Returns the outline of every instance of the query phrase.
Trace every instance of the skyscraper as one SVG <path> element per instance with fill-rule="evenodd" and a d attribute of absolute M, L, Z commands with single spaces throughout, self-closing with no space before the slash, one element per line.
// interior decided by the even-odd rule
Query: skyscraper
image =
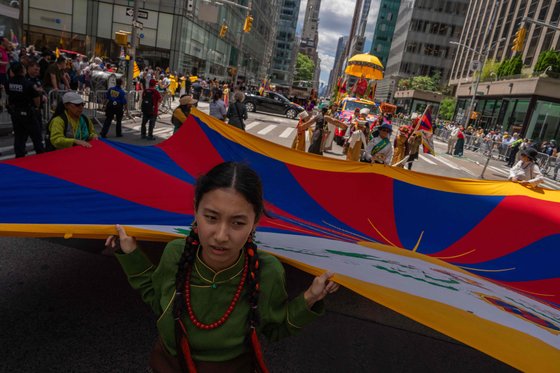
<path fill-rule="evenodd" d="M 343 58 L 343 54 L 346 49 L 346 45 L 348 41 L 349 37 L 344 35 L 344 37 L 340 37 L 338 41 L 337 46 L 333 68 L 330 73 L 329 78 L 327 89 L 329 95 L 335 85 L 336 85 L 338 77 L 338 71 L 340 70 L 340 66 L 344 63 Z"/>
<path fill-rule="evenodd" d="M 390 51 L 398 15 L 401 0 L 381 0 L 372 43 L 370 53 L 378 57 L 382 63 L 384 67 L 386 66 Z"/>
<path fill-rule="evenodd" d="M 293 74 L 297 52 L 296 35 L 296 30 L 300 5 L 300 0 L 281 0 L 281 6 L 278 27 L 276 35 L 271 72 L 271 82 L 277 85 L 277 89 L 283 88 L 287 91 L 293 82 Z"/>
<path fill-rule="evenodd" d="M 306 7 L 305 17 L 303 27 L 299 51 L 310 57 L 315 65 L 315 73 L 313 79 L 313 88 L 317 91 L 320 70 L 318 52 L 317 53 L 318 41 L 318 35 L 319 15 L 321 0 L 308 0 Z"/>

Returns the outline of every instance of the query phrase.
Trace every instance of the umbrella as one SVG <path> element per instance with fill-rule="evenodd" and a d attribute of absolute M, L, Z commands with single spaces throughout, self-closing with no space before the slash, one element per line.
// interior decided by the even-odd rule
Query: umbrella
<path fill-rule="evenodd" d="M 383 79 L 383 66 L 379 59 L 375 56 L 367 53 L 363 54 L 359 54 L 352 57 L 348 60 L 347 66 L 344 72 L 349 75 L 360 77 L 364 74 L 366 79 L 373 79 L 378 80 Z"/>

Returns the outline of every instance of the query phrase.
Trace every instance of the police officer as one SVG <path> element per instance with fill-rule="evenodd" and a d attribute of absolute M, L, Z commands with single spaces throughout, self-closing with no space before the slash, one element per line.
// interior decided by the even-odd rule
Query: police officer
<path fill-rule="evenodd" d="M 32 83 L 35 90 L 39 93 L 41 98 L 40 101 L 41 101 L 39 109 L 35 111 L 35 119 L 37 122 L 37 126 L 42 130 L 42 110 L 47 101 L 46 95 L 42 85 L 42 80 L 40 74 L 40 64 L 35 60 L 30 60 L 27 67 L 27 80 Z"/>
<path fill-rule="evenodd" d="M 21 63 L 17 62 L 12 64 L 10 68 L 10 76 L 5 88 L 8 95 L 8 109 L 11 116 L 14 133 L 14 151 L 17 158 L 26 156 L 26 144 L 28 137 L 31 137 L 35 152 L 39 154 L 44 152 L 40 127 L 35 119 L 35 112 L 39 109 L 40 103 L 40 95 L 29 81 L 25 77 L 25 68 Z"/>
<path fill-rule="evenodd" d="M 122 118 L 124 113 L 124 109 L 127 104 L 126 95 L 125 91 L 121 88 L 122 84 L 122 79 L 116 79 L 116 85 L 108 90 L 106 96 L 107 101 L 106 106 L 106 118 L 101 133 L 100 132 L 101 137 L 106 138 L 114 116 L 116 118 L 116 137 L 122 137 Z"/>

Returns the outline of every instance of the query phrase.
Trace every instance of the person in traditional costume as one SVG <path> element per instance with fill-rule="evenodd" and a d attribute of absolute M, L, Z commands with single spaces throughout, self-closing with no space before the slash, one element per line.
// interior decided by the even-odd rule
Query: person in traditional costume
<path fill-rule="evenodd" d="M 348 149 L 346 153 L 346 159 L 353 161 L 360 161 L 362 153 L 362 149 L 366 146 L 367 142 L 367 137 L 364 133 L 368 122 L 364 119 L 357 119 L 354 123 L 354 128 L 348 140 Z"/>
<path fill-rule="evenodd" d="M 401 125 L 399 129 L 398 133 L 394 140 L 394 154 L 392 158 L 392 165 L 395 165 L 399 167 L 404 167 L 404 162 L 400 163 L 408 154 L 408 139 L 409 127 L 405 125 Z"/>
<path fill-rule="evenodd" d="M 262 184 L 256 172 L 243 163 L 226 162 L 218 165 L 197 180 L 194 192 L 194 221 L 187 237 L 171 241 L 164 250 L 159 264 L 154 265 L 138 246 L 135 238 L 128 235 L 123 227 L 116 225 L 118 236 L 110 236 L 105 244 L 116 249 L 115 255 L 133 288 L 139 291 L 144 301 L 149 304 L 158 316 L 157 325 L 159 336 L 151 353 L 149 365 L 153 372 L 268 372 L 257 334 L 262 334 L 270 340 L 276 340 L 296 333 L 324 312 L 323 299 L 340 286 L 332 280 L 334 273 L 327 272 L 315 278 L 309 288 L 292 300 L 288 300 L 283 267 L 277 258 L 258 249 L 255 240 L 255 229 L 264 211 Z"/>
<path fill-rule="evenodd" d="M 309 128 L 314 124 L 313 132 L 308 151 L 310 153 L 322 155 L 323 143 L 326 137 L 325 131 L 326 123 L 331 123 L 338 127 L 345 129 L 348 128 L 346 124 L 332 117 L 326 115 L 328 108 L 324 107 L 319 114 L 314 116 L 302 125 L 302 128 L 305 130 Z"/>
<path fill-rule="evenodd" d="M 406 160 L 407 168 L 411 171 L 413 163 L 419 156 L 419 149 L 422 142 L 422 134 L 419 130 L 411 134 L 408 139 L 408 148 L 409 152 L 407 162 Z"/>
<path fill-rule="evenodd" d="M 310 116 L 308 112 L 304 111 L 297 116 L 299 120 L 296 129 L 296 135 L 294 138 L 291 148 L 294 149 L 305 152 L 305 148 L 306 142 L 305 138 L 306 132 L 303 126 L 305 122 Z"/>
<path fill-rule="evenodd" d="M 352 93 L 353 93 L 355 97 L 362 98 L 366 93 L 366 91 L 368 87 L 368 82 L 365 78 L 365 77 L 364 73 L 357 81 L 354 85 L 352 89 Z"/>
<path fill-rule="evenodd" d="M 365 150 L 364 157 L 361 159 L 366 162 L 381 164 L 390 165 L 393 153 L 393 147 L 389 139 L 390 135 L 392 131 L 392 125 L 385 123 L 378 127 L 379 136 L 371 139 L 367 146 Z"/>

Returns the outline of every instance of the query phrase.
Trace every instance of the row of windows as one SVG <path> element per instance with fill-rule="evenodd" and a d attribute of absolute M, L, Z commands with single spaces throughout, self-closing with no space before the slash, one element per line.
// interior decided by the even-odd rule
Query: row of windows
<path fill-rule="evenodd" d="M 425 20 L 417 19 L 413 19 L 409 26 L 409 30 L 418 32 L 454 37 L 460 37 L 462 29 L 462 27 L 443 23 L 434 22 L 430 22 Z"/>
<path fill-rule="evenodd" d="M 452 14 L 463 15 L 467 13 L 468 9 L 468 1 L 461 2 L 457 2 L 442 0 L 416 0 L 415 8 L 429 10 L 439 12 L 443 12 L 447 14 Z"/>
<path fill-rule="evenodd" d="M 441 79 L 445 81 L 449 79 L 449 71 L 447 71 L 446 77 L 443 76 L 445 71 L 443 68 L 426 65 L 404 62 L 401 67 L 401 72 L 408 75 L 425 76 L 434 76 L 438 74 L 440 75 Z"/>
<path fill-rule="evenodd" d="M 448 58 L 450 55 L 450 47 L 437 45 L 437 44 L 426 43 L 422 43 L 413 41 L 406 43 L 406 52 L 415 54 L 419 54 L 429 56 Z"/>

